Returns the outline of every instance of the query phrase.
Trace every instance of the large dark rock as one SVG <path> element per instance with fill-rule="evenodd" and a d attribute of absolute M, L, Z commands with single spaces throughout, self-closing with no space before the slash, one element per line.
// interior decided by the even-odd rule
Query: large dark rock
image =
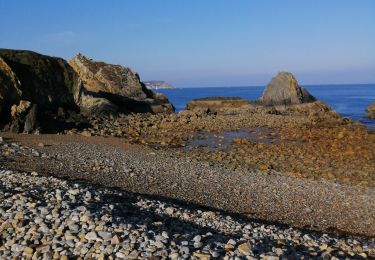
<path fill-rule="evenodd" d="M 265 105 L 289 105 L 307 103 L 317 101 L 307 90 L 300 86 L 299 86 L 297 81 L 293 74 L 288 72 L 280 72 L 277 76 L 273 78 L 266 88 L 261 98 L 262 103 Z"/>
<path fill-rule="evenodd" d="M 16 75 L 5 61 L 0 57 L 0 118 L 4 121 L 8 119 L 10 115 L 10 109 L 12 105 L 17 103 L 20 101 L 22 92 L 20 88 L 20 82 Z"/>
<path fill-rule="evenodd" d="M 113 65 L 102 62 L 95 62 L 80 55 L 72 59 L 71 65 L 63 59 L 39 54 L 31 51 L 0 49 L 0 129 L 7 125 L 7 129 L 16 132 L 33 132 L 46 129 L 53 131 L 62 128 L 66 125 L 77 127 L 74 121 L 77 117 L 80 125 L 82 120 L 81 115 L 85 116 L 107 114 L 114 114 L 118 112 L 146 112 L 157 113 L 174 111 L 173 107 L 165 96 L 148 90 L 140 80 L 138 74 L 134 73 L 129 69 L 118 65 Z M 74 115 L 74 110 L 82 113 L 69 119 L 64 115 Z M 61 116 L 61 111 L 69 112 Z"/>
<path fill-rule="evenodd" d="M 144 84 L 140 81 L 139 75 L 135 73 L 130 69 L 119 65 L 107 64 L 108 63 L 94 61 L 80 54 L 78 54 L 68 62 L 78 74 L 83 82 L 77 96 L 77 102 L 82 110 L 87 114 L 93 112 L 96 114 L 106 112 L 108 108 L 113 109 L 118 108 L 118 112 L 149 112 L 153 113 L 168 112 L 173 112 L 174 108 L 163 94 L 157 94 L 146 88 Z M 110 101 L 113 105 L 110 104 L 103 99 Z"/>
<path fill-rule="evenodd" d="M 59 107 L 73 109 L 77 107 L 74 99 L 74 95 L 78 90 L 79 86 L 78 84 L 79 80 L 78 76 L 68 63 L 64 59 L 60 58 L 43 55 L 30 51 L 18 50 L 0 49 L 0 57 L 5 61 L 12 71 L 17 77 L 20 83 L 19 87 L 22 93 L 20 99 L 26 100 L 38 105 L 41 109 L 56 109 Z"/>
<path fill-rule="evenodd" d="M 374 119 L 375 119 L 375 102 L 374 102 L 367 108 L 367 112 L 368 112 L 366 116 L 369 118 Z"/>
<path fill-rule="evenodd" d="M 43 55 L 30 51 L 18 50 L 0 49 L 0 127 L 7 125 L 7 129 L 16 132 L 24 132 L 29 133 L 39 131 L 39 122 L 38 118 L 43 117 L 42 124 L 42 129 L 46 125 L 52 125 L 51 122 L 55 117 L 58 108 L 78 111 L 74 96 L 79 90 L 79 77 L 73 69 L 64 59 Z"/>
<path fill-rule="evenodd" d="M 11 132 L 18 133 L 39 133 L 39 118 L 38 105 L 29 103 L 29 101 L 21 100 L 18 105 L 13 105 L 11 109 L 11 116 L 12 120 L 8 125 L 6 130 L 10 130 Z"/>
<path fill-rule="evenodd" d="M 38 105 L 34 104 L 28 112 L 25 118 L 25 120 L 23 132 L 29 134 L 34 132 L 39 132 L 39 128 L 38 109 Z"/>

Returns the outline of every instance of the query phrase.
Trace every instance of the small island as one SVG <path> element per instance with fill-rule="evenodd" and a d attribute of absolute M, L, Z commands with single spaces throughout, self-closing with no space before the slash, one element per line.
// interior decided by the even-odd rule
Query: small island
<path fill-rule="evenodd" d="M 172 85 L 164 81 L 144 81 L 144 83 L 148 89 L 173 89 L 176 88 Z"/>

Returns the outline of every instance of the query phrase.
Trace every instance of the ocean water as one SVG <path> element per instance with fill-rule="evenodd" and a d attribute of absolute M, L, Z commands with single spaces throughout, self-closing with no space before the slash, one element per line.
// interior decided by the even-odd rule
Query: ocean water
<path fill-rule="evenodd" d="M 375 120 L 368 119 L 364 117 L 366 113 L 366 109 L 371 103 L 375 101 L 375 84 L 354 85 L 318 85 L 304 86 L 313 96 L 328 104 L 339 113 L 343 116 L 348 117 L 354 120 L 359 120 L 370 128 L 375 130 Z M 264 90 L 265 86 L 261 86 L 257 87 L 229 87 L 189 88 L 163 89 L 157 91 L 166 95 L 170 101 L 175 107 L 177 111 L 179 111 L 185 108 L 187 102 L 193 99 L 211 96 L 238 97 L 250 100 L 256 100 L 261 96 Z"/>

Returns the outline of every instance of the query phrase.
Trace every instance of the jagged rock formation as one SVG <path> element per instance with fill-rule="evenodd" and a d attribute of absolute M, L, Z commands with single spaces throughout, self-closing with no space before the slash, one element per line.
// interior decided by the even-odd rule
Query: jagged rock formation
<path fill-rule="evenodd" d="M 40 128 L 39 122 L 43 125 L 41 129 L 55 127 L 60 124 L 71 123 L 70 115 L 74 115 L 75 120 L 82 120 L 81 116 L 75 113 L 80 111 L 85 116 L 105 114 L 113 114 L 119 112 L 146 112 L 157 113 L 174 111 L 173 107 L 165 96 L 148 90 L 140 80 L 138 74 L 134 73 L 129 69 L 118 65 L 113 65 L 102 62 L 95 62 L 81 55 L 77 55 L 70 62 L 72 66 L 66 61 L 60 58 L 47 56 L 30 51 L 4 49 L 0 49 L 0 127 L 16 132 L 37 132 Z"/>
<path fill-rule="evenodd" d="M 265 105 L 289 105 L 307 103 L 317 101 L 307 90 L 300 86 L 299 86 L 297 81 L 293 74 L 288 72 L 280 72 L 277 76 L 273 78 L 266 88 L 261 98 L 262 103 Z"/>
<path fill-rule="evenodd" d="M 374 102 L 367 108 L 367 112 L 368 112 L 366 116 L 369 118 L 374 119 L 375 119 L 375 102 Z"/>
<path fill-rule="evenodd" d="M 131 69 L 118 65 L 114 65 L 96 61 L 90 59 L 79 53 L 68 62 L 78 74 L 84 84 L 86 90 L 97 93 L 103 92 L 126 97 L 133 98 L 143 99 L 147 97 L 147 93 L 143 89 L 138 75 L 130 70 Z"/>
<path fill-rule="evenodd" d="M 150 112 L 154 113 L 167 112 L 173 112 L 174 108 L 169 102 L 164 95 L 154 93 L 146 88 L 144 84 L 140 81 L 139 75 L 133 72 L 128 68 L 119 65 L 115 65 L 94 61 L 80 54 L 78 54 L 68 62 L 78 74 L 82 80 L 83 84 L 76 99 L 82 110 L 87 114 L 96 114 L 109 111 L 106 109 L 110 106 L 110 111 L 117 110 L 120 112 Z"/>

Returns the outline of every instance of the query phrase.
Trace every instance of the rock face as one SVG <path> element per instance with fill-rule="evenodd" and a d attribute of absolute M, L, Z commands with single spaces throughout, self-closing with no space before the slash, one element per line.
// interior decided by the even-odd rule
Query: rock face
<path fill-rule="evenodd" d="M 375 119 L 375 102 L 373 102 L 367 109 L 368 114 L 366 115 L 368 118 Z"/>
<path fill-rule="evenodd" d="M 249 104 L 249 101 L 246 100 L 238 97 L 210 97 L 206 98 L 198 99 L 191 100 L 193 101 L 188 102 L 186 106 L 187 110 L 200 110 L 210 112 L 217 112 L 221 110 L 225 110 L 237 108 L 244 106 Z"/>
<path fill-rule="evenodd" d="M 20 88 L 20 84 L 21 84 L 19 80 L 15 74 L 5 61 L 0 57 L 0 118 L 9 117 L 9 110 L 12 105 L 19 102 L 22 92 Z"/>
<path fill-rule="evenodd" d="M 29 101 L 21 100 L 18 105 L 13 105 L 11 108 L 11 116 L 12 120 L 9 126 L 9 131 L 17 133 L 39 133 L 39 119 L 38 106 L 37 104 L 33 104 Z"/>
<path fill-rule="evenodd" d="M 19 80 L 19 84 L 14 86 L 19 88 L 22 93 L 20 99 L 26 100 L 39 105 L 43 109 L 57 109 L 58 107 L 62 107 L 72 109 L 76 106 L 74 99 L 74 93 L 78 91 L 78 76 L 65 60 L 60 58 L 43 55 L 31 51 L 0 49 L 0 56 L 6 63 Z"/>
<path fill-rule="evenodd" d="M 273 78 L 266 88 L 261 98 L 262 103 L 265 105 L 289 105 L 307 103 L 317 101 L 307 90 L 300 86 L 299 86 L 297 81 L 293 74 L 288 72 L 280 72 L 277 76 Z"/>
<path fill-rule="evenodd" d="M 106 109 L 110 107 L 110 110 L 117 110 L 120 112 L 150 112 L 154 113 L 167 112 L 173 112 L 174 108 L 164 96 L 160 94 L 156 94 L 146 88 L 144 84 L 140 81 L 139 75 L 133 72 L 128 68 L 119 65 L 115 65 L 94 61 L 80 54 L 72 58 L 69 62 L 82 80 L 82 85 L 76 98 L 77 103 L 86 114 L 99 114 L 107 111 Z"/>
<path fill-rule="evenodd" d="M 31 51 L 0 49 L 0 127 L 16 132 L 37 132 L 40 128 L 47 129 L 61 128 L 65 124 L 72 124 L 71 115 L 78 121 L 84 120 L 81 115 L 87 116 L 105 114 L 113 114 L 119 112 L 149 112 L 154 113 L 173 112 L 174 108 L 165 96 L 148 90 L 140 80 L 138 74 L 134 73 L 129 69 L 118 65 L 113 65 L 102 62 L 95 62 L 81 55 L 77 55 L 70 61 L 72 66 L 63 59 L 39 54 Z M 76 115 L 78 111 L 82 113 Z"/>
<path fill-rule="evenodd" d="M 74 95 L 79 90 L 79 77 L 67 62 L 63 59 L 39 54 L 31 51 L 0 49 L 0 125 L 14 132 L 23 132 L 30 133 L 39 131 L 39 119 L 42 114 L 49 116 L 43 117 L 42 121 L 47 124 L 59 108 L 63 108 L 78 111 L 78 107 L 75 102 Z"/>

